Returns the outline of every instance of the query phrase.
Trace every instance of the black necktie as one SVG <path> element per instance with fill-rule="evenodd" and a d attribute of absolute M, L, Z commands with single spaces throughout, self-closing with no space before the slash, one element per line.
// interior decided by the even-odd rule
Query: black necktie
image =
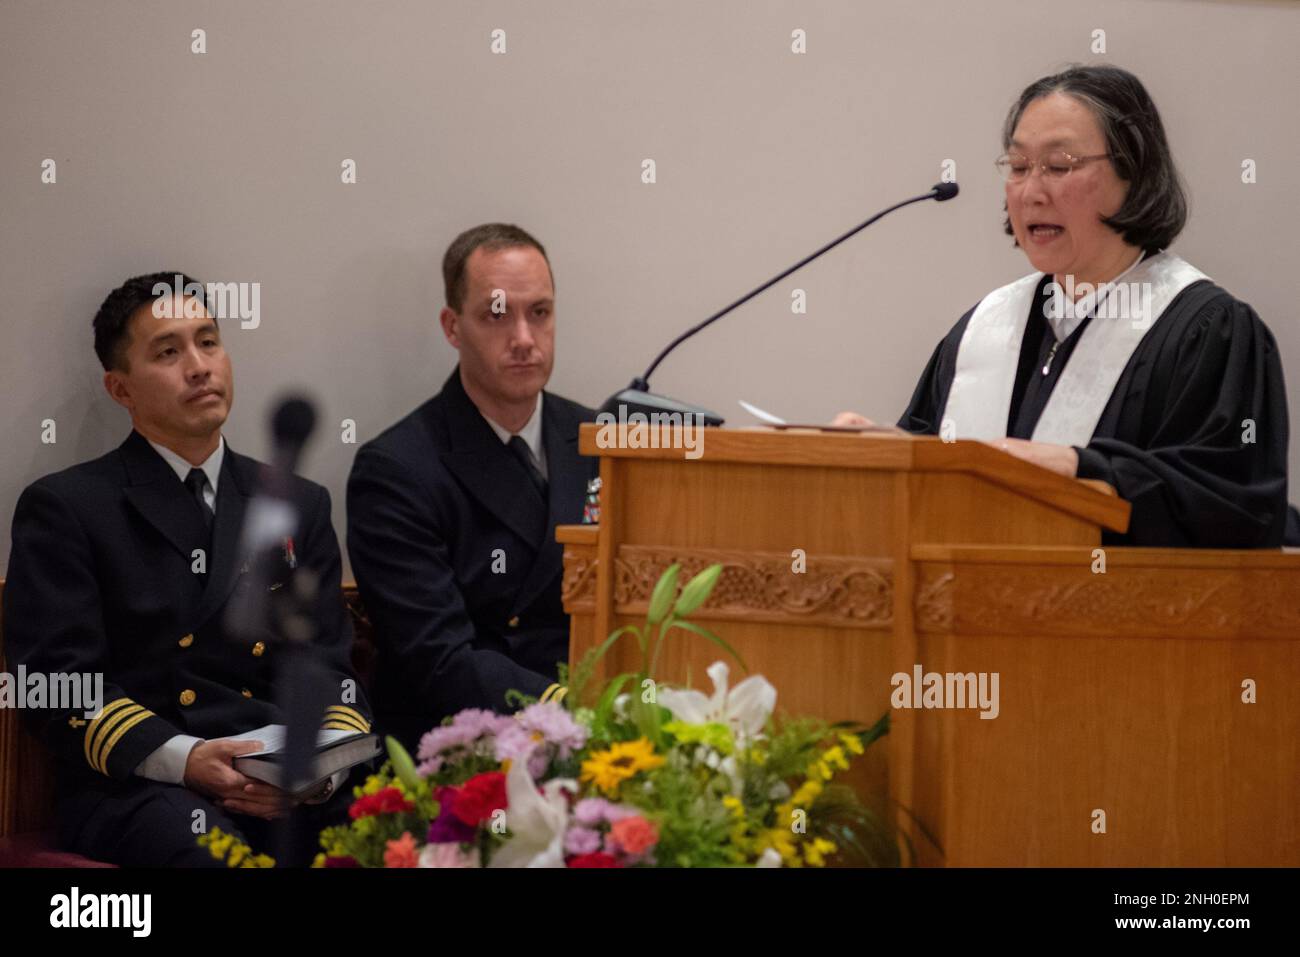
<path fill-rule="evenodd" d="M 214 513 L 212 509 L 207 503 L 203 494 L 206 482 L 206 475 L 200 468 L 192 468 L 188 474 L 184 483 L 194 497 L 196 501 L 205 524 L 205 528 L 210 535 L 214 519 Z"/>
<path fill-rule="evenodd" d="M 508 448 L 521 463 L 539 494 L 544 503 L 548 498 L 547 482 L 534 460 L 531 451 L 523 438 L 518 435 L 512 435 L 507 444 Z"/>

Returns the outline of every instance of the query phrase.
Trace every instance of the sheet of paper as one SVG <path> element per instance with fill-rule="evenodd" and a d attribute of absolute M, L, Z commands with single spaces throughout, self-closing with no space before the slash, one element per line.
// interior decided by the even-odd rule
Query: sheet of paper
<path fill-rule="evenodd" d="M 748 412 L 764 423 L 776 425 L 785 425 L 786 421 L 744 400 L 738 400 L 739 404 Z"/>
<path fill-rule="evenodd" d="M 286 725 L 272 724 L 257 729 L 213 740 L 255 740 L 263 742 L 263 750 L 253 754 L 261 755 L 279 752 L 285 748 Z M 323 729 L 318 733 L 317 748 L 356 734 L 358 732 L 336 729 Z"/>

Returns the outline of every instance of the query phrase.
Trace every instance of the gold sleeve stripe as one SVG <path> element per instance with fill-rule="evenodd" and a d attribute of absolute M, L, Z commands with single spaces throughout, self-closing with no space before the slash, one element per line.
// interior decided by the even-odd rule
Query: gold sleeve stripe
<path fill-rule="evenodd" d="M 328 721 L 321 726 L 321 730 L 338 730 L 367 733 L 368 729 L 358 727 L 351 724 L 346 724 L 340 721 Z"/>
<path fill-rule="evenodd" d="M 354 708 L 344 705 L 331 705 L 326 708 L 326 712 L 334 712 L 353 715 L 359 718 L 363 717 L 361 713 Z"/>
<path fill-rule="evenodd" d="M 103 750 L 108 739 L 113 730 L 136 715 L 147 710 L 136 702 L 128 706 L 118 710 L 109 721 L 105 722 L 100 728 L 91 752 L 91 766 L 99 770 L 102 765 L 101 759 Z"/>
<path fill-rule="evenodd" d="M 370 727 L 370 722 L 358 710 L 342 705 L 334 705 L 327 708 L 325 714 L 326 719 L 351 719 L 360 724 L 364 729 L 368 731 Z"/>
<path fill-rule="evenodd" d="M 561 702 L 567 694 L 567 686 L 561 686 L 552 697 L 551 702 L 557 704 Z"/>
<path fill-rule="evenodd" d="M 322 727 L 324 728 L 337 727 L 345 727 L 352 730 L 356 730 L 365 733 L 370 731 L 369 724 L 357 720 L 348 716 L 333 714 L 335 715 L 326 715 Z"/>
<path fill-rule="evenodd" d="M 97 769 L 107 775 L 107 763 L 112 750 L 121 738 L 136 725 L 148 718 L 153 717 L 154 713 L 148 710 L 144 709 L 119 725 L 105 744 L 100 759 L 100 763 Z"/>
<path fill-rule="evenodd" d="M 103 723 L 116 712 L 127 706 L 140 707 L 131 698 L 123 697 L 114 700 L 100 710 L 100 714 L 89 723 L 85 730 L 83 740 L 85 757 L 88 764 L 95 768 L 95 763 L 92 757 L 92 752 L 95 740 Z"/>
<path fill-rule="evenodd" d="M 543 692 L 539 699 L 539 703 L 543 703 L 549 701 L 553 695 L 562 687 L 557 683 L 552 683 Z"/>

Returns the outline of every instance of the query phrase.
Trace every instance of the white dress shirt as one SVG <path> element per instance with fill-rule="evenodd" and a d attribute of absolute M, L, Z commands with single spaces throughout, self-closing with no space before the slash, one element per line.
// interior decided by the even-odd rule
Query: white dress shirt
<path fill-rule="evenodd" d="M 198 466 L 204 473 L 207 479 L 203 492 L 205 501 L 215 514 L 216 500 L 216 491 L 225 449 L 223 436 L 220 436 L 217 448 L 205 461 Z M 171 449 L 149 440 L 149 443 L 171 467 L 179 479 L 183 483 L 194 466 Z"/>
<path fill-rule="evenodd" d="M 191 735 L 179 734 L 169 739 L 150 754 L 136 767 L 135 774 L 151 780 L 178 785 L 183 783 L 184 773 L 189 755 L 193 748 L 205 740 Z M 224 454 L 224 439 L 222 435 L 215 450 L 199 467 L 207 478 L 203 492 L 205 501 L 215 514 L 217 486 Z M 149 440 L 149 444 L 171 467 L 182 484 L 194 466 L 171 449 Z"/>
<path fill-rule="evenodd" d="M 549 478 L 544 447 L 542 440 L 542 410 L 543 394 L 539 391 L 534 411 L 527 423 L 516 433 L 511 433 L 487 416 L 483 416 L 503 444 L 508 444 L 513 435 L 517 434 L 524 439 L 543 478 Z"/>

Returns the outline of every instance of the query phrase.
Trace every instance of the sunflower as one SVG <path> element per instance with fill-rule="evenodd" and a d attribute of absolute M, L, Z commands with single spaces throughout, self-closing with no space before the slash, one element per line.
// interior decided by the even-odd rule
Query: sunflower
<path fill-rule="evenodd" d="M 664 763 L 664 759 L 654 754 L 651 742 L 644 737 L 634 741 L 616 743 L 606 750 L 594 753 L 582 763 L 581 781 L 594 783 L 595 787 L 610 797 L 614 796 L 622 782 L 632 777 L 640 771 L 656 769 Z"/>

